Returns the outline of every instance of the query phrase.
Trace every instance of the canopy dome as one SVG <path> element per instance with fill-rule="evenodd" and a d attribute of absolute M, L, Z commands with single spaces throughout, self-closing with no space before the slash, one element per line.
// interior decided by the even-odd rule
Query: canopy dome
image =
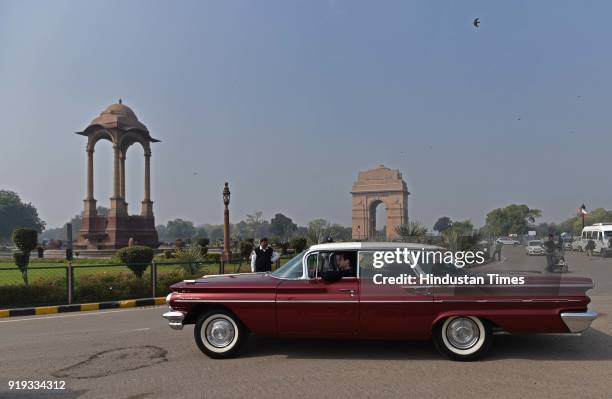
<path fill-rule="evenodd" d="M 121 130 L 138 130 L 143 132 L 149 134 L 147 127 L 139 121 L 136 115 L 132 109 L 124 104 L 119 99 L 119 103 L 111 104 L 96 118 L 90 123 L 89 127 L 97 125 L 106 128 L 117 128 Z"/>

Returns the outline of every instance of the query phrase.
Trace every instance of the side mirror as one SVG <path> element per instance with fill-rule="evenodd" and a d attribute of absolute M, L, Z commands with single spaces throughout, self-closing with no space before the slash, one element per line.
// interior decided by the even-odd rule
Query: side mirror
<path fill-rule="evenodd" d="M 337 281 L 341 279 L 342 277 L 342 272 L 341 272 L 337 270 L 324 270 L 326 271 L 322 271 L 320 275 L 323 280 L 329 283 L 332 283 Z"/>

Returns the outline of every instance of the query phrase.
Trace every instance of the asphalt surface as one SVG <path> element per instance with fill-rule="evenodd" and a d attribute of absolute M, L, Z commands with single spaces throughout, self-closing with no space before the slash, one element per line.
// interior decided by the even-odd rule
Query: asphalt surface
<path fill-rule="evenodd" d="M 570 273 L 591 276 L 598 286 L 591 292 L 592 308 L 603 314 L 583 336 L 496 336 L 493 349 L 483 361 L 468 363 L 452 362 L 440 356 L 429 342 L 381 342 L 310 340 L 279 340 L 251 337 L 239 358 L 227 360 L 210 360 L 198 350 L 193 339 L 193 326 L 180 331 L 170 330 L 161 316 L 166 307 L 143 308 L 4 319 L 0 321 L 0 398 L 229 398 L 316 397 L 353 398 L 358 397 L 471 398 L 612 398 L 612 322 L 608 314 L 612 313 L 612 259 L 588 258 L 582 254 L 569 253 Z M 541 272 L 545 263 L 544 257 L 525 257 L 523 247 L 504 248 L 502 262 L 483 267 L 493 270 L 520 269 Z M 65 381 L 66 391 L 17 391 L 8 389 L 9 380 L 46 380 Z"/>

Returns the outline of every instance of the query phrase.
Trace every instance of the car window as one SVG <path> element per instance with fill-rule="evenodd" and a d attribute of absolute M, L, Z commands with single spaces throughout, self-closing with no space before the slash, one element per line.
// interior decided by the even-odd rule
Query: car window
<path fill-rule="evenodd" d="M 310 254 L 307 259 L 308 278 L 316 278 L 320 277 L 322 271 L 339 271 L 343 273 L 343 277 L 357 277 L 357 257 L 355 251 L 335 251 L 331 252 L 321 252 Z"/>
<path fill-rule="evenodd" d="M 396 277 L 402 274 L 411 274 L 416 275 L 414 269 L 410 267 L 410 265 L 404 263 L 400 264 L 394 263 L 385 263 L 382 267 L 378 268 L 374 266 L 375 262 L 374 255 L 376 251 L 361 251 L 359 254 L 359 275 L 360 279 L 372 279 L 376 274 L 380 274 L 385 277 Z M 412 258 L 410 260 L 412 263 Z"/>
<path fill-rule="evenodd" d="M 291 279 L 297 279 L 303 277 L 303 267 L 302 263 L 304 252 L 302 252 L 290 260 L 284 265 L 278 269 L 271 273 L 271 275 L 278 278 Z"/>

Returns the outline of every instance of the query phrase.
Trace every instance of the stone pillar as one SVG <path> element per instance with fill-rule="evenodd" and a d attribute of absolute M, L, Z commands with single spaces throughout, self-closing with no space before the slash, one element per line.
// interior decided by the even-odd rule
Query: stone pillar
<path fill-rule="evenodd" d="M 95 217 L 96 213 L 96 201 L 94 197 L 94 174 L 93 167 L 94 169 L 93 158 L 94 152 L 93 148 L 89 148 L 86 150 L 87 154 L 87 193 L 86 198 L 84 201 L 84 208 L 83 217 L 88 218 Z"/>
<path fill-rule="evenodd" d="M 87 149 L 87 155 L 88 159 L 87 168 L 87 199 L 90 200 L 94 199 L 94 170 L 93 172 L 94 166 L 93 159 L 94 149 Z"/>
<path fill-rule="evenodd" d="M 120 190 L 121 178 L 121 166 L 120 151 L 119 146 L 115 145 L 113 146 L 114 152 L 114 162 L 113 173 L 114 171 L 113 177 L 114 175 L 113 184 L 114 182 L 113 191 L 113 198 L 120 198 L 121 196 Z"/>
<path fill-rule="evenodd" d="M 120 157 L 120 197 L 124 199 L 125 202 L 125 163 L 126 157 L 124 153 L 122 153 Z"/>
<path fill-rule="evenodd" d="M 113 184 L 113 195 L 111 198 L 111 205 L 109 213 L 109 217 L 127 216 L 127 211 L 125 202 L 121 196 L 121 153 L 120 148 L 116 145 L 113 146 L 114 152 L 114 158 L 113 177 L 114 175 Z"/>
<path fill-rule="evenodd" d="M 141 215 L 147 217 L 153 217 L 153 213 L 151 197 L 150 190 L 150 164 L 151 152 L 145 152 L 144 186 L 144 198 L 141 204 Z"/>

